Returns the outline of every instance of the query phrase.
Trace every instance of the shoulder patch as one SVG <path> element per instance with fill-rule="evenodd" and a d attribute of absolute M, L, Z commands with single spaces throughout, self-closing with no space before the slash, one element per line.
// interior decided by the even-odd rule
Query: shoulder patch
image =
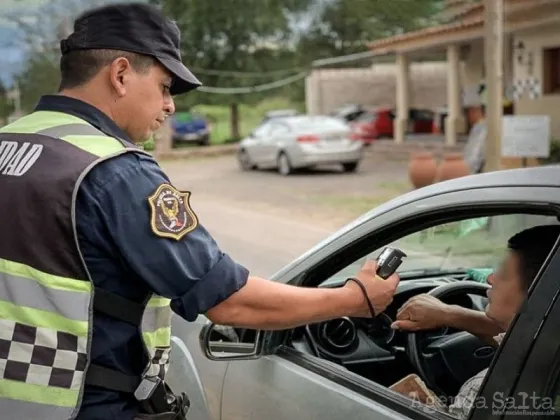
<path fill-rule="evenodd" d="M 151 228 L 154 234 L 161 237 L 174 239 L 178 241 L 198 226 L 198 219 L 191 207 L 189 201 L 191 192 L 181 192 L 169 184 L 162 184 L 158 188 L 148 199 L 151 210 Z"/>

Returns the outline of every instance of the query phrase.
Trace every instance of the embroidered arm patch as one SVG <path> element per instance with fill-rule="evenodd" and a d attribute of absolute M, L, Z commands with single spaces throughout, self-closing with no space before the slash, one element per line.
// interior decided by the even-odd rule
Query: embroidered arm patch
<path fill-rule="evenodd" d="M 148 199 L 151 210 L 151 228 L 154 234 L 161 237 L 174 239 L 178 241 L 198 226 L 198 219 L 191 207 L 189 201 L 191 193 L 179 191 L 169 184 L 162 184 L 158 188 Z"/>

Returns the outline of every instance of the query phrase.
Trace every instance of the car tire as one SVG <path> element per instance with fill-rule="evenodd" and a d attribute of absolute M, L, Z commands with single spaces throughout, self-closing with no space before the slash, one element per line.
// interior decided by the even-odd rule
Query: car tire
<path fill-rule="evenodd" d="M 255 165 L 252 162 L 248 154 L 245 150 L 240 150 L 237 155 L 238 161 L 240 168 L 244 171 L 249 171 L 255 169 Z"/>
<path fill-rule="evenodd" d="M 284 176 L 287 176 L 293 173 L 293 169 L 290 161 L 289 158 L 286 153 L 283 152 L 278 155 L 277 162 L 277 169 L 278 173 Z"/>
<path fill-rule="evenodd" d="M 198 142 L 198 144 L 201 146 L 208 146 L 210 144 L 209 135 L 204 135 Z"/>
<path fill-rule="evenodd" d="M 349 163 L 343 163 L 342 165 L 344 172 L 355 172 L 357 169 L 359 162 L 351 162 Z"/>

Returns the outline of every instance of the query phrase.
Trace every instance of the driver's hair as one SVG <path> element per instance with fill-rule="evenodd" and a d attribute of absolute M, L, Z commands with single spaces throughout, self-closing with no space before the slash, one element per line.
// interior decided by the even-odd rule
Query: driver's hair
<path fill-rule="evenodd" d="M 522 231 L 511 237 L 508 242 L 508 249 L 519 255 L 522 285 L 525 291 L 528 291 L 537 274 L 548 256 L 560 234 L 560 225 L 540 225 Z"/>

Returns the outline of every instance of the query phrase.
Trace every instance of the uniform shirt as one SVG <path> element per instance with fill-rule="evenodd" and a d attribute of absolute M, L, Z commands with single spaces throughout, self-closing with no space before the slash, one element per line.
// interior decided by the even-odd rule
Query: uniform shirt
<path fill-rule="evenodd" d="M 79 189 L 76 204 L 76 225 L 80 249 L 95 287 L 140 303 L 152 292 L 172 299 L 171 308 L 187 321 L 192 321 L 245 285 L 249 272 L 221 251 L 207 230 L 200 224 L 180 241 L 157 237 L 150 229 L 150 211 L 147 199 L 161 184 L 170 182 L 156 162 L 148 156 L 128 153 L 97 165 L 85 178 Z M 94 312 L 91 362 L 131 375 L 142 375 L 144 366 L 141 336 L 134 326 Z M 131 420 L 137 412 L 137 403 L 132 395 L 88 386 L 85 390 L 79 420 Z M 63 112 L 81 118 L 107 134 L 131 142 L 126 134 L 106 115 L 99 110 L 79 100 L 55 95 L 42 97 L 36 109 Z"/>

